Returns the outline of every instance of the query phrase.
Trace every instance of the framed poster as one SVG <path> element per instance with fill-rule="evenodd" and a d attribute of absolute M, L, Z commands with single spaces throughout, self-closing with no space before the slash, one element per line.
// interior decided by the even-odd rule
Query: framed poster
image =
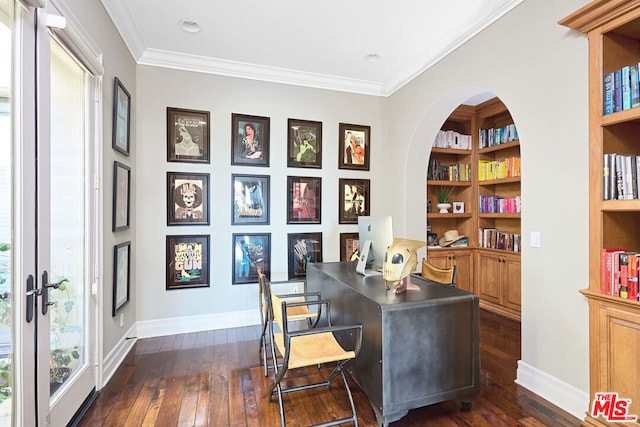
<path fill-rule="evenodd" d="M 322 232 L 316 232 L 314 233 L 288 233 L 288 280 L 302 279 L 306 278 L 306 267 L 309 262 L 322 262 Z"/>
<path fill-rule="evenodd" d="M 351 124 L 339 123 L 339 139 L 338 144 L 339 150 L 339 160 L 338 165 L 339 169 L 349 169 L 369 171 L 370 159 L 370 126 L 357 125 Z"/>
<path fill-rule="evenodd" d="M 189 173 L 167 172 L 167 225 L 209 225 L 209 174 L 205 173 Z"/>
<path fill-rule="evenodd" d="M 166 290 L 205 287 L 209 287 L 209 235 L 167 235 L 166 240 Z"/>
<path fill-rule="evenodd" d="M 241 224 L 269 224 L 270 176 L 264 175 L 248 175 L 232 174 L 232 225 Z"/>
<path fill-rule="evenodd" d="M 129 302 L 130 290 L 130 250 L 131 242 L 127 241 L 114 246 L 114 261 L 113 284 L 113 292 L 112 317 L 115 317 L 118 312 Z"/>
<path fill-rule="evenodd" d="M 344 224 L 357 224 L 357 220 L 358 216 L 370 216 L 370 181 L 367 179 L 339 179 L 339 199 L 338 203 L 339 209 L 339 223 Z"/>
<path fill-rule="evenodd" d="M 113 192 L 112 231 L 117 231 L 129 229 L 130 192 L 130 167 L 127 166 L 117 161 L 114 161 Z"/>
<path fill-rule="evenodd" d="M 210 111 L 204 111 L 167 107 L 166 111 L 167 139 L 167 162 L 210 163 Z"/>
<path fill-rule="evenodd" d="M 322 122 L 293 119 L 288 119 L 287 161 L 287 167 L 316 168 L 322 168 Z"/>
<path fill-rule="evenodd" d="M 115 76 L 114 81 L 113 108 L 112 141 L 112 148 L 129 157 L 130 149 L 130 127 L 131 105 L 131 96 L 119 78 Z"/>
<path fill-rule="evenodd" d="M 266 276 L 270 281 L 270 271 L 271 233 L 234 233 L 232 237 L 233 269 L 233 273 L 232 284 L 258 283 L 258 277 L 257 269 L 259 268 Z"/>
<path fill-rule="evenodd" d="M 305 177 L 287 176 L 287 224 L 321 224 L 321 177 Z"/>
<path fill-rule="evenodd" d="M 360 250 L 359 233 L 340 233 L 340 261 L 342 262 L 357 261 L 359 258 Z"/>
<path fill-rule="evenodd" d="M 244 115 L 232 113 L 232 132 L 231 165 L 238 165 L 261 166 L 269 166 L 270 130 L 270 118 L 257 116 Z"/>

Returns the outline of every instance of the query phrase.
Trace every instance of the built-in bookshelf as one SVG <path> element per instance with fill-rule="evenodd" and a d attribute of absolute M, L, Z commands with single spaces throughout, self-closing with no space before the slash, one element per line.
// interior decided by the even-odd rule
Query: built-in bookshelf
<path fill-rule="evenodd" d="M 589 188 L 589 284 L 582 292 L 589 302 L 590 372 L 591 408 L 597 392 L 616 392 L 621 399 L 629 399 L 628 414 L 640 414 L 640 389 L 636 380 L 640 377 L 640 366 L 637 362 L 640 339 L 640 305 L 634 292 L 622 289 L 625 278 L 629 280 L 629 254 L 640 253 L 640 202 L 637 198 L 637 179 L 635 192 L 633 186 L 633 159 L 640 155 L 638 140 L 640 133 L 640 108 L 634 108 L 634 101 L 611 107 L 610 94 L 611 76 L 621 75 L 628 65 L 632 70 L 640 61 L 640 3 L 636 0 L 598 0 L 590 3 L 560 21 L 560 24 L 587 34 L 589 42 Z M 611 263 L 623 261 L 626 265 L 612 267 L 618 272 L 610 273 L 605 252 L 615 252 L 616 248 L 627 254 L 623 257 L 611 255 Z M 613 425 L 598 417 L 587 414 L 583 426 L 596 426 Z M 615 275 L 608 284 L 605 277 L 608 273 Z M 620 188 L 618 178 L 622 179 Z"/>
<path fill-rule="evenodd" d="M 444 267 L 457 266 L 456 276 L 460 277 L 463 289 L 479 294 L 481 306 L 518 320 L 520 313 L 520 221 L 521 207 L 520 180 L 521 163 L 517 128 L 506 107 L 497 97 L 477 106 L 462 105 L 454 111 L 444 123 L 433 144 L 427 172 L 427 207 L 428 241 L 432 242 L 427 249 L 427 257 L 437 265 Z M 462 210 L 439 213 L 437 209 L 436 189 L 444 186 L 452 189 L 450 201 L 464 204 Z M 455 230 L 468 244 L 445 246 L 438 245 L 435 237 L 440 238 L 449 230 Z"/>

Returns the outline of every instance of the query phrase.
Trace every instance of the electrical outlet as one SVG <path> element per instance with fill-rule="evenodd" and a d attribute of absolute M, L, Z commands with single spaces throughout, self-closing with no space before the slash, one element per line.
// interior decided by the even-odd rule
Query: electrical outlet
<path fill-rule="evenodd" d="M 124 313 L 121 313 L 120 316 L 119 321 L 121 329 L 124 325 Z"/>

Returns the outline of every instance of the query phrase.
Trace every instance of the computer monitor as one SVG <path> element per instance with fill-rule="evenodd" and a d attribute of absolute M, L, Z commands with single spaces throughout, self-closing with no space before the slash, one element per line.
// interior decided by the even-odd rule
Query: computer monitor
<path fill-rule="evenodd" d="M 393 229 L 391 216 L 359 216 L 358 220 L 359 236 L 361 259 L 359 263 L 360 267 L 364 266 L 368 269 L 375 270 L 381 270 L 387 248 L 393 244 Z M 366 242 L 371 242 L 367 254 Z M 365 261 L 361 258 L 366 255 Z"/>

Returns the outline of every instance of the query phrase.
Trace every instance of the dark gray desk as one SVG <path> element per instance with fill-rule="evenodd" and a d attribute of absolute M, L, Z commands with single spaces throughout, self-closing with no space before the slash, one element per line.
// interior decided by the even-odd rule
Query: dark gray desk
<path fill-rule="evenodd" d="M 459 289 L 412 277 L 412 282 L 420 287 L 420 291 L 409 291 L 396 295 L 386 290 L 382 276 L 364 277 L 355 272 L 355 263 L 349 262 L 311 264 L 307 266 L 307 291 L 321 291 L 322 298 L 330 300 L 332 321 L 335 325 L 363 323 L 363 346 L 358 359 L 347 368 L 348 372 L 367 396 L 376 414 L 378 424 L 384 426 L 403 417 L 411 409 L 457 398 L 467 405 L 479 395 L 479 304 L 477 296 Z"/>

